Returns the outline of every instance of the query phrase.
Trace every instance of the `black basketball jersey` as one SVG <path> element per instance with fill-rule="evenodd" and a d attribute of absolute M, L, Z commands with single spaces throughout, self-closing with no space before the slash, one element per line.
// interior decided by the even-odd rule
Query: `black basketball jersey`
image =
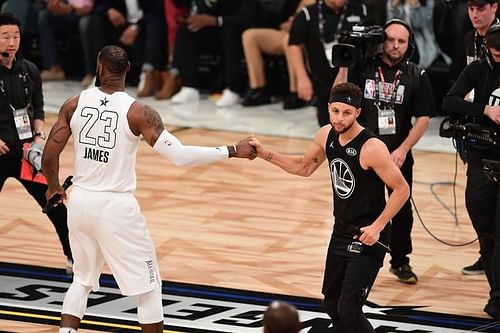
<path fill-rule="evenodd" d="M 374 134 L 365 129 L 352 140 L 344 146 L 340 144 L 338 135 L 333 128 L 329 133 L 325 149 L 329 164 L 333 193 L 333 202 L 335 222 L 333 233 L 339 249 L 346 249 L 344 245 L 350 242 L 355 231 L 356 227 L 363 227 L 371 224 L 381 213 L 385 206 L 385 184 L 372 169 L 364 170 L 360 164 L 360 156 L 361 148 L 368 139 L 375 137 Z M 380 240 L 386 243 L 388 236 L 388 226 L 381 235 Z"/>

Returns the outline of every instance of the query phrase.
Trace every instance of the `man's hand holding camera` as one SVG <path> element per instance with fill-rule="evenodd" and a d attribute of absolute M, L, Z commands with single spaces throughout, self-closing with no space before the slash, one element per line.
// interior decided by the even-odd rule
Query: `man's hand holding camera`
<path fill-rule="evenodd" d="M 500 106 L 494 106 L 486 105 L 484 110 L 484 114 L 492 120 L 495 124 L 500 125 Z"/>

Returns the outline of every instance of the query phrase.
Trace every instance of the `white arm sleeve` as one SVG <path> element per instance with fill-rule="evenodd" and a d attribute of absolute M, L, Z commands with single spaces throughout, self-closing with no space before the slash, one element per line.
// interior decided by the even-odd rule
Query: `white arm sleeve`
<path fill-rule="evenodd" d="M 174 136 L 165 129 L 158 138 L 153 147 L 156 151 L 170 160 L 177 166 L 182 166 L 202 164 L 207 164 L 226 159 L 230 156 L 226 146 L 214 147 L 190 146 L 185 146 Z"/>

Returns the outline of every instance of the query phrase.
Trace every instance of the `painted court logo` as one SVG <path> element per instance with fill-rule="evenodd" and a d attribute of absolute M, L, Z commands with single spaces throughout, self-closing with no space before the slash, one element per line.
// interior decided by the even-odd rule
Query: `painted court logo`
<path fill-rule="evenodd" d="M 163 281 L 163 306 L 165 321 L 164 332 L 173 333 L 262 333 L 262 316 L 267 306 L 274 300 L 286 301 L 297 307 L 302 325 L 301 333 L 334 333 L 330 319 L 325 313 L 319 299 L 280 295 Z M 63 299 L 72 279 L 61 270 L 4 263 L 0 263 L 0 319 L 44 324 L 58 327 Z M 374 328 L 376 333 L 456 333 L 473 331 L 478 332 L 500 332 L 500 323 L 485 319 L 450 315 L 422 311 L 413 307 L 381 307 L 369 302 L 363 309 Z M 86 314 L 80 327 L 94 331 L 127 333 L 140 331 L 137 321 L 136 297 L 122 297 L 110 275 L 103 275 L 100 281 L 101 289 L 90 294 Z"/>

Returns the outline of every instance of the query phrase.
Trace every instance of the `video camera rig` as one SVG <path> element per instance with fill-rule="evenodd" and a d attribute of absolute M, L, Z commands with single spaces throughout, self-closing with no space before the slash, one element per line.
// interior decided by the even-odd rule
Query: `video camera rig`
<path fill-rule="evenodd" d="M 499 143 L 500 136 L 497 129 L 487 125 L 483 125 L 472 122 L 466 118 L 453 119 L 449 117 L 443 119 L 440 125 L 439 132 L 439 136 L 446 138 L 454 138 L 458 140 L 462 140 L 475 147 L 484 149 L 491 148 L 498 145 Z"/>

